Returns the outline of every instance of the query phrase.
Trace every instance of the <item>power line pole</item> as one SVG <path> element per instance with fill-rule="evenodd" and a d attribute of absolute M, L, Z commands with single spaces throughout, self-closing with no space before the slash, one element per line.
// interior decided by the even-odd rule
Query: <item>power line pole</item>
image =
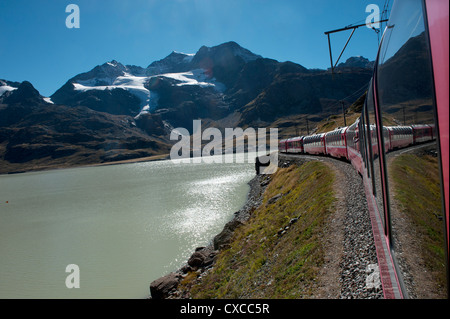
<path fill-rule="evenodd" d="M 330 55 L 331 73 L 333 74 L 336 67 L 341 57 L 352 37 L 357 28 L 364 26 L 366 26 L 366 24 L 358 24 L 360 25 L 349 26 L 342 28 L 325 32 L 324 33 L 328 38 L 329 53 Z M 332 52 L 330 34 L 343 31 L 347 31 L 345 30 L 352 30 L 352 31 L 339 56 L 335 64 L 333 63 Z M 389 21 L 387 20 L 389 19 L 385 19 L 378 21 L 372 23 L 381 23 Z"/>

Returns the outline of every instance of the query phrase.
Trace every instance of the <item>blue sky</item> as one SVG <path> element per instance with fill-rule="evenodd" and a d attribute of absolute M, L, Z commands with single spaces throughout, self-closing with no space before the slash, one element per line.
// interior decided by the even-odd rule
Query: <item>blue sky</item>
<path fill-rule="evenodd" d="M 29 80 L 45 97 L 51 95 L 69 79 L 98 65 L 114 59 L 124 64 L 130 64 L 146 67 L 152 62 L 163 58 L 173 51 L 194 53 L 203 45 L 212 46 L 233 40 L 255 53 L 281 61 L 291 61 L 309 68 L 328 68 L 330 64 L 327 38 L 323 32 L 363 22 L 368 15 L 365 11 L 367 4 L 377 4 L 381 11 L 386 0 L 313 0 L 144 0 L 0 0 L 0 79 L 19 81 Z M 350 56 L 361 55 L 372 60 L 376 57 L 378 43 L 376 32 L 363 26 L 356 31 L 341 61 L 345 61 Z M 69 13 L 65 12 L 66 6 L 73 3 L 80 7 L 80 29 L 67 29 L 65 22 Z M 350 33 L 332 34 L 333 57 L 337 58 Z"/>

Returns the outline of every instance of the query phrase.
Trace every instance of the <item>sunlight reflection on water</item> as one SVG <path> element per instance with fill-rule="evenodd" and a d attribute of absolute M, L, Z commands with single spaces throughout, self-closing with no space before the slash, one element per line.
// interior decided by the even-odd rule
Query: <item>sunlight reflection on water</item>
<path fill-rule="evenodd" d="M 110 166 L 80 168 L 0 176 L 0 200 L 8 200 L 8 205 L 2 204 L 0 208 L 0 298 L 144 298 L 149 294 L 148 286 L 151 281 L 175 269 L 185 262 L 196 247 L 205 245 L 222 230 L 224 225 L 245 202 L 249 188 L 247 184 L 254 175 L 254 163 L 208 164 L 175 164 L 170 161 L 160 161 Z M 65 267 L 72 263 L 79 264 L 81 276 L 81 288 L 68 290 L 65 286 Z"/>

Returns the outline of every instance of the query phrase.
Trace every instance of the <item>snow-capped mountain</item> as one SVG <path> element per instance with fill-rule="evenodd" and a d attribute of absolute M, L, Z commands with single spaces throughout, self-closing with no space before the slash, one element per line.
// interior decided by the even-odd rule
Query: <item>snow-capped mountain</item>
<path fill-rule="evenodd" d="M 187 54 L 174 51 L 164 59 L 152 63 L 145 69 L 138 66 L 124 65 L 114 60 L 95 67 L 90 71 L 76 76 L 71 79 L 51 97 L 51 101 L 61 104 L 75 105 L 83 105 L 102 104 L 101 100 L 110 100 L 120 98 L 127 106 L 109 108 L 105 106 L 97 105 L 95 109 L 118 114 L 127 114 L 135 116 L 147 112 L 154 112 L 157 108 L 160 95 L 157 91 L 152 90 L 151 83 L 155 83 L 156 79 L 164 81 L 175 87 L 194 86 L 200 89 L 212 89 L 220 94 L 226 90 L 226 86 L 213 75 L 212 69 L 213 65 L 219 65 L 224 62 L 229 64 L 230 57 L 240 59 L 242 63 L 261 58 L 233 42 L 212 48 L 203 47 L 195 54 Z M 210 65 L 204 64 L 205 60 L 209 61 Z"/>
<path fill-rule="evenodd" d="M 28 91 L 29 96 L 35 95 L 35 98 L 41 99 L 47 103 L 53 104 L 50 98 L 41 96 L 40 94 L 36 94 L 37 91 L 34 88 L 29 82 L 25 81 L 21 83 L 3 80 L 0 79 L 0 102 L 4 101 L 11 100 L 10 96 L 13 95 L 12 100 L 16 99 L 20 96 L 24 96 L 23 90 Z M 16 91 L 20 88 L 19 92 Z"/>
<path fill-rule="evenodd" d="M 23 81 L 22 83 L 0 80 L 0 103 L 5 104 L 27 104 L 30 108 L 37 105 L 42 104 L 48 103 L 42 95 L 35 89 L 31 83 L 27 81 Z"/>
<path fill-rule="evenodd" d="M 291 62 L 282 62 L 262 57 L 242 47 L 235 42 L 228 42 L 212 47 L 203 46 L 194 54 L 190 54 L 173 51 L 163 59 L 153 62 L 145 68 L 138 66 L 124 65 L 114 60 L 100 65 L 85 73 L 79 74 L 71 79 L 51 96 L 51 102 L 71 106 L 86 106 L 94 110 L 119 115 L 128 115 L 134 117 L 138 124 L 144 122 L 149 123 L 148 116 L 141 118 L 145 113 L 161 116 L 164 122 L 174 127 L 190 127 L 194 118 L 207 118 L 216 121 L 237 112 L 242 121 L 238 124 L 247 125 L 253 121 L 264 121 L 269 123 L 280 116 L 296 113 L 320 112 L 336 99 L 343 98 L 356 90 L 354 83 L 364 81 L 371 73 L 346 67 L 343 73 L 356 72 L 354 76 L 339 82 L 329 83 L 328 72 L 319 70 L 313 71 Z M 358 57 L 353 60 L 349 59 L 345 66 L 353 66 L 357 63 L 367 63 L 366 59 Z M 329 84 L 333 89 L 325 88 L 324 83 Z"/>
<path fill-rule="evenodd" d="M 144 76 L 136 76 L 127 72 L 128 70 L 118 63 L 113 68 L 110 76 L 102 78 L 94 77 L 84 80 L 75 79 L 72 83 L 73 87 L 76 92 L 86 92 L 92 90 L 97 90 L 101 91 L 119 89 L 125 90 L 137 97 L 140 101 L 140 105 L 141 109 L 148 109 L 153 98 L 153 97 L 149 90 L 144 86 L 148 78 Z M 104 69 L 114 64 L 109 62 L 102 66 Z"/>
<path fill-rule="evenodd" d="M 362 83 L 367 83 L 373 73 L 369 68 L 353 67 L 355 62 L 366 62 L 359 58 L 350 62 L 332 77 L 326 70 L 310 70 L 292 62 L 281 62 L 259 56 L 232 41 L 212 47 L 202 46 L 194 55 L 172 51 L 168 56 L 145 67 L 126 65 L 114 60 L 95 67 L 70 79 L 49 98 L 42 97 L 29 81 L 20 83 L 0 80 L 0 161 L 10 165 L 5 171 L 24 169 L 21 164 L 35 166 L 58 165 L 66 163 L 94 163 L 168 153 L 171 145 L 169 134 L 173 128 L 183 127 L 191 130 L 193 119 L 202 119 L 205 127 L 215 127 L 221 130 L 228 127 L 267 127 L 279 120 L 291 121 L 291 116 L 310 114 L 321 117 L 341 112 L 339 101 L 360 89 Z"/>
<path fill-rule="evenodd" d="M 56 167 L 64 166 L 69 163 L 78 165 L 128 159 L 168 153 L 169 149 L 168 138 L 160 137 L 168 134 L 160 118 L 156 117 L 147 120 L 146 124 L 150 126 L 145 130 L 138 128 L 135 121 L 132 117 L 124 115 L 114 115 L 103 112 L 97 112 L 87 107 L 72 107 L 49 103 L 41 95 L 29 81 L 18 83 L 4 80 L 0 80 L 1 93 L 0 98 L 0 173 L 18 172 L 30 169 Z"/>

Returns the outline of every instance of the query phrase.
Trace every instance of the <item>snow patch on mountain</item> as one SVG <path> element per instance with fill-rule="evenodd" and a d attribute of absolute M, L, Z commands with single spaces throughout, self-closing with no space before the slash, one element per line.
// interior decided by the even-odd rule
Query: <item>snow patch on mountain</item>
<path fill-rule="evenodd" d="M 54 103 L 51 99 L 50 97 L 44 97 L 43 100 L 49 104 L 54 104 Z"/>
<path fill-rule="evenodd" d="M 0 86 L 0 95 L 1 97 L 4 93 L 18 89 L 14 87 L 11 87 L 11 86 L 4 84 L 6 85 Z"/>
<path fill-rule="evenodd" d="M 226 88 L 225 85 L 218 81 L 214 78 L 209 78 L 205 73 L 205 69 L 198 69 L 187 72 L 175 73 L 168 73 L 159 75 L 159 76 L 173 79 L 179 82 L 175 86 L 197 85 L 203 88 L 211 87 L 220 92 L 224 92 Z"/>
<path fill-rule="evenodd" d="M 219 92 L 224 92 L 226 89 L 225 85 L 219 82 L 214 78 L 209 78 L 203 69 L 198 69 L 186 72 L 174 73 L 167 73 L 148 76 L 142 75 L 136 75 L 122 70 L 123 66 L 115 61 L 105 63 L 108 66 L 102 65 L 102 77 L 95 77 L 83 80 L 79 79 L 72 82 L 74 90 L 85 92 L 91 90 L 108 90 L 121 89 L 126 90 L 140 99 L 141 103 L 140 105 L 141 109 L 140 114 L 154 111 L 157 107 L 158 103 L 158 94 L 149 90 L 145 86 L 151 78 L 158 77 L 163 77 L 177 80 L 175 86 L 196 85 L 202 88 L 206 88 L 210 87 Z M 186 60 L 192 60 L 194 55 L 182 54 Z M 108 69 L 109 67 L 118 68 L 117 72 Z M 173 53 L 172 56 L 181 55 L 181 53 Z"/>
<path fill-rule="evenodd" d="M 145 89 L 145 84 L 148 80 L 148 77 L 142 76 L 135 76 L 131 74 L 125 72 L 124 75 L 115 78 L 111 78 L 91 79 L 72 83 L 76 91 L 101 90 L 108 90 L 121 89 L 126 90 L 138 97 L 141 101 L 141 110 L 151 111 L 156 105 L 152 101 L 153 95 L 157 95 L 146 88 Z M 108 85 L 96 85 L 99 81 L 110 84 Z"/>
<path fill-rule="evenodd" d="M 154 92 L 149 90 L 149 81 L 153 78 L 168 78 L 173 86 L 183 87 L 184 86 L 196 86 L 206 89 L 210 88 L 221 94 L 225 92 L 227 88 L 224 83 L 217 81 L 216 77 L 211 77 L 211 71 L 208 66 L 203 65 L 203 60 L 214 59 L 222 60 L 232 55 L 239 56 L 246 62 L 260 58 L 262 56 L 257 55 L 233 42 L 229 42 L 215 47 L 209 48 L 204 46 L 196 53 L 185 53 L 174 51 L 163 59 L 153 62 L 146 68 L 130 65 L 125 66 L 115 60 L 110 61 L 96 67 L 90 71 L 79 75 L 69 80 L 75 91 L 106 90 L 123 89 L 136 96 L 140 99 L 140 112 L 152 112 L 157 109 L 159 96 Z M 205 49 L 207 52 L 211 51 L 211 56 L 205 55 Z M 56 92 L 58 96 L 65 93 Z"/>
<path fill-rule="evenodd" d="M 0 95 L 1 97 L 4 93 L 12 91 L 17 90 L 17 88 L 12 86 L 8 85 L 8 83 L 3 81 L 0 81 Z"/>

